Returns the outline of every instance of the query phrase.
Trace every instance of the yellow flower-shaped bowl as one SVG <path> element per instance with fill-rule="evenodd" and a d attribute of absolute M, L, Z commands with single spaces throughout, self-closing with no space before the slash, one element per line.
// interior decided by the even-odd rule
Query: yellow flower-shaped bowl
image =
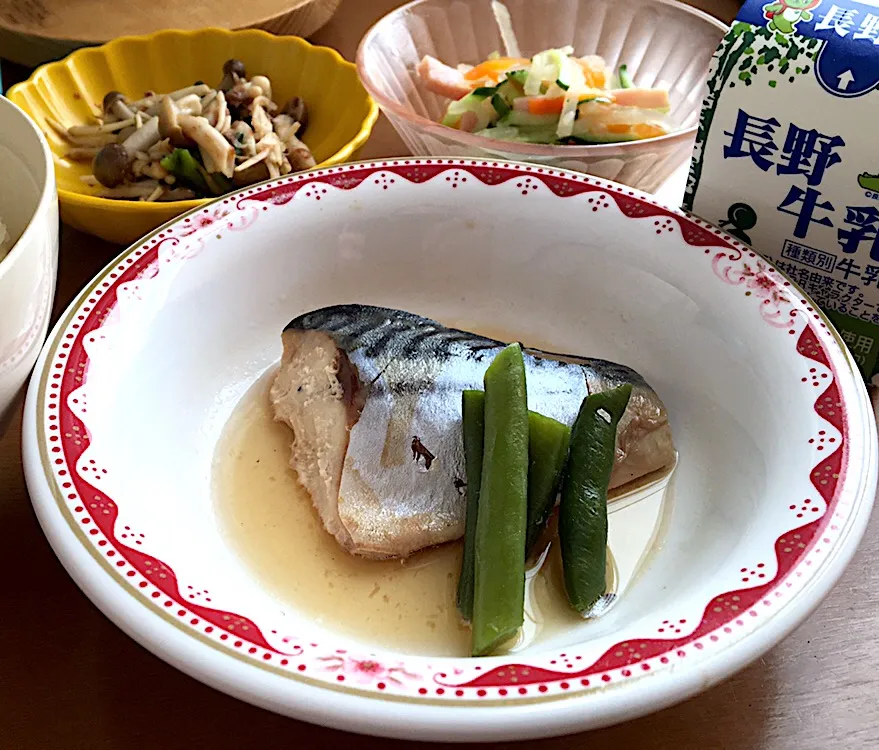
<path fill-rule="evenodd" d="M 202 80 L 214 86 L 222 79 L 222 63 L 232 57 L 243 60 L 249 75 L 265 74 L 272 82 L 274 100 L 282 102 L 293 96 L 302 96 L 309 109 L 309 123 L 303 139 L 311 149 L 320 167 L 352 160 L 369 137 L 378 115 L 378 108 L 359 81 L 355 65 L 343 59 L 335 50 L 313 45 L 298 37 L 275 36 L 259 30 L 228 31 L 214 28 L 188 32 L 169 30 L 142 36 L 121 38 L 99 47 L 78 49 L 65 59 L 42 66 L 27 81 L 12 87 L 7 95 L 36 121 L 47 137 L 53 153 L 62 220 L 73 227 L 115 243 L 128 244 L 185 211 L 207 202 L 203 200 L 167 202 L 124 201 L 98 197 L 96 189 L 86 186 L 79 178 L 91 172 L 91 164 L 65 160 L 69 146 L 46 122 L 51 117 L 66 126 L 91 122 L 108 90 L 117 90 L 136 100 L 147 91 L 169 92 Z"/>

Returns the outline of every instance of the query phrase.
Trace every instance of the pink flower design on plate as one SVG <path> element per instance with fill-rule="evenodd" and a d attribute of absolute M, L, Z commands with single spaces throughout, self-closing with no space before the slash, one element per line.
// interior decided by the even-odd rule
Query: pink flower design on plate
<path fill-rule="evenodd" d="M 756 269 L 752 269 L 748 264 L 744 264 L 744 276 L 746 283 L 746 287 L 759 297 L 764 298 L 770 298 L 777 302 L 783 299 L 783 295 L 780 294 L 777 283 L 769 276 L 765 269 L 764 264 L 758 262 Z"/>
<path fill-rule="evenodd" d="M 400 664 L 388 665 L 372 659 L 360 660 L 339 655 L 318 658 L 322 661 L 327 662 L 326 671 L 336 672 L 349 678 L 360 684 L 370 684 L 383 681 L 391 682 L 398 685 L 403 685 L 402 679 L 417 679 L 417 675 L 410 673 Z"/>
<path fill-rule="evenodd" d="M 789 316 L 785 316 L 781 308 L 790 304 L 790 300 L 781 288 L 778 281 L 771 275 L 769 267 L 761 260 L 739 263 L 742 257 L 742 251 L 716 253 L 712 262 L 713 268 L 717 276 L 727 283 L 736 286 L 744 284 L 748 295 L 752 295 L 761 300 L 760 313 L 764 320 L 775 327 L 785 328 L 793 324 Z"/>
<path fill-rule="evenodd" d="M 192 221 L 179 235 L 183 237 L 187 237 L 211 226 L 216 221 L 228 214 L 228 210 L 222 210 L 215 216 L 204 214 L 199 214 L 193 217 Z"/>

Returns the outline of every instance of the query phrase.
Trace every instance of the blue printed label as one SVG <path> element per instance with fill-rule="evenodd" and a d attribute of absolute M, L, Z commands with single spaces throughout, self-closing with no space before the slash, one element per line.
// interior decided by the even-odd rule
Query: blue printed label
<path fill-rule="evenodd" d="M 879 3 L 871 0 L 779 0 L 775 2 L 754 0 L 746 3 L 737 19 L 754 26 L 762 26 L 784 38 L 798 34 L 825 42 L 815 64 L 815 74 L 822 87 L 833 95 L 847 98 L 861 96 L 879 86 L 879 56 L 874 48 L 879 44 Z"/>
<path fill-rule="evenodd" d="M 860 346 L 862 366 L 872 369 L 879 355 L 879 153 L 873 145 L 871 124 L 879 120 L 879 94 L 869 96 L 879 88 L 879 0 L 779 0 L 775 2 L 748 0 L 712 60 L 684 206 L 750 244 L 803 286 L 819 305 L 858 334 L 850 345 Z"/>

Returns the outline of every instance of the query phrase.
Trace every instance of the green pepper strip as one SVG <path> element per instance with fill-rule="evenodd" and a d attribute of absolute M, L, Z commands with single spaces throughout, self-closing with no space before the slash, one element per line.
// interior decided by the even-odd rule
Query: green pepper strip
<path fill-rule="evenodd" d="M 526 538 L 526 556 L 533 548 L 544 529 L 554 506 L 567 453 L 571 430 L 562 423 L 534 412 L 529 412 L 528 524 Z M 457 608 L 465 621 L 472 620 L 476 523 L 482 468 L 482 458 L 484 435 L 484 395 L 482 391 L 465 390 L 462 395 L 462 421 L 467 487 L 466 517 L 463 556 L 457 591 Z"/>
<path fill-rule="evenodd" d="M 464 620 L 468 621 L 472 619 L 474 587 L 474 569 L 477 513 L 482 471 L 484 432 L 484 392 L 465 389 L 462 395 L 462 414 L 466 478 L 466 514 L 464 548 L 457 593 L 457 607 Z"/>
<path fill-rule="evenodd" d="M 605 592 L 606 580 L 608 520 L 607 515 L 607 492 L 614 463 L 617 426 L 627 406 L 631 393 L 631 385 L 627 384 L 614 389 L 590 395 L 583 402 L 573 428 L 568 463 L 562 488 L 559 521 L 559 536 L 566 592 L 571 605 L 580 613 L 587 613 Z"/>
<path fill-rule="evenodd" d="M 487 654 L 515 634 L 523 622 L 528 465 L 529 426 L 524 360 L 520 344 L 512 344 L 500 352 L 485 373 L 485 415 L 483 467 L 476 526 L 474 601 L 472 623 L 472 655 L 477 656 Z"/>
<path fill-rule="evenodd" d="M 531 554 L 544 529 L 554 507 L 564 466 L 567 458 L 571 432 L 567 426 L 553 419 L 533 412 L 529 412 L 529 464 L 528 487 L 528 521 L 526 543 L 526 556 Z"/>

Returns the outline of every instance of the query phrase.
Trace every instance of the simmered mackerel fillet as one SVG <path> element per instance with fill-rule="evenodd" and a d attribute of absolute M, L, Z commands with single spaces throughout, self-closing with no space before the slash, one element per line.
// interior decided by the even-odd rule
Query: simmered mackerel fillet
<path fill-rule="evenodd" d="M 372 558 L 405 557 L 418 550 L 462 537 L 465 512 L 465 477 L 461 430 L 461 391 L 481 388 L 484 372 L 504 344 L 403 311 L 359 305 L 343 305 L 316 310 L 294 319 L 282 333 L 283 357 L 270 393 L 274 417 L 294 431 L 290 463 L 312 499 L 326 528 L 348 552 Z M 656 394 L 634 370 L 610 362 L 526 349 L 529 409 L 571 425 L 585 396 L 626 382 L 633 385 L 632 397 L 618 429 L 615 466 L 610 487 L 619 486 L 673 463 L 675 450 L 665 407 Z"/>

